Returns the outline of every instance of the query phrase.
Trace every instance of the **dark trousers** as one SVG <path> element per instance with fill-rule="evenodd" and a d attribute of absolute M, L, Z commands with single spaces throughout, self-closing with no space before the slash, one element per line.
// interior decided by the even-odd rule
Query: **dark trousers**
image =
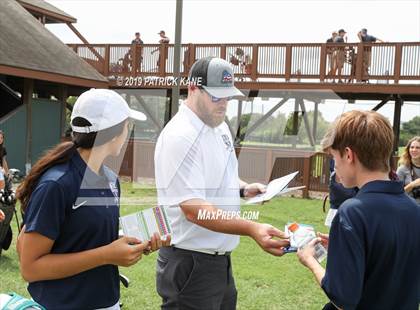
<path fill-rule="evenodd" d="M 339 309 L 337 308 L 330 302 L 328 303 L 324 306 L 322 310 L 335 310 Z"/>
<path fill-rule="evenodd" d="M 236 309 L 237 293 L 232 273 L 231 262 L 230 255 L 223 256 L 219 256 L 201 253 L 193 251 L 179 249 L 172 247 L 165 247 L 160 249 L 157 261 L 157 276 L 156 278 L 157 290 L 162 299 L 162 309 L 172 309 L 229 310 Z"/>

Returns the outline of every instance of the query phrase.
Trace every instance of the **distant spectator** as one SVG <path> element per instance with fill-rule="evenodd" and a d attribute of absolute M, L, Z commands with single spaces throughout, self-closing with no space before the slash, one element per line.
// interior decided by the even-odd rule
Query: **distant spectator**
<path fill-rule="evenodd" d="M 139 61 L 137 65 L 136 71 L 139 72 L 141 67 L 141 65 L 143 58 L 143 51 L 142 47 L 138 48 L 137 49 L 138 54 L 140 54 Z M 135 34 L 135 39 L 133 39 L 131 43 L 134 44 L 138 45 L 142 45 L 144 44 L 143 40 L 141 40 L 139 31 L 138 33 L 137 31 Z M 130 55 L 132 52 L 130 48 L 130 50 Z"/>
<path fill-rule="evenodd" d="M 331 37 L 325 41 L 327 42 L 325 43 L 332 43 L 334 42 L 334 38 L 339 34 L 335 31 L 333 31 Z"/>
<path fill-rule="evenodd" d="M 334 67 L 334 60 L 333 56 L 334 52 L 334 48 L 330 47 L 327 47 L 327 52 L 326 50 L 327 56 L 329 66 L 329 70 L 331 73 Z M 335 30 L 333 33 L 332 31 L 332 36 L 328 39 L 327 39 L 326 43 L 333 43 L 335 38 L 338 34 Z"/>
<path fill-rule="evenodd" d="M 373 47 L 369 46 L 364 48 L 363 59 L 363 76 L 366 77 L 370 74 L 369 73 L 369 69 L 371 65 L 371 58 L 372 48 Z M 368 34 L 366 28 L 363 28 L 357 34 L 360 41 L 360 42 L 367 43 L 374 43 L 376 42 L 383 43 L 383 41 L 373 36 Z M 367 81 L 367 79 L 365 78 L 362 80 Z"/>
<path fill-rule="evenodd" d="M 170 39 L 165 35 L 165 31 L 161 30 L 158 34 L 159 34 L 161 39 L 160 38 L 159 43 L 169 43 L 170 41 Z"/>
<path fill-rule="evenodd" d="M 400 181 L 402 181 L 404 185 L 404 189 L 407 193 L 409 195 L 415 199 L 418 204 L 420 204 L 420 136 L 417 136 L 409 140 L 399 161 L 400 165 L 397 170 L 397 174 Z"/>
<path fill-rule="evenodd" d="M 334 37 L 334 38 L 333 42 L 336 43 L 346 43 L 347 41 L 347 35 L 346 37 L 347 32 L 343 29 L 341 29 L 338 31 L 338 35 Z"/>
<path fill-rule="evenodd" d="M 243 49 L 238 47 L 236 49 L 234 54 L 230 54 L 230 62 L 234 65 L 239 67 L 238 73 L 243 74 L 250 74 L 252 69 L 251 65 L 252 61 L 251 57 L 250 55 L 245 53 Z M 243 77 L 240 77 L 239 80 L 243 80 Z"/>
<path fill-rule="evenodd" d="M 0 166 L 2 169 L 5 175 L 8 175 L 9 171 L 8 172 L 9 168 L 8 165 L 6 158 L 7 152 L 5 147 L 4 146 L 4 141 L 5 139 L 3 131 L 0 130 Z"/>
<path fill-rule="evenodd" d="M 133 39 L 131 43 L 134 44 L 143 44 L 145 43 L 141 40 L 140 35 L 140 34 L 141 33 L 137 32 L 135 34 L 135 39 Z"/>
<path fill-rule="evenodd" d="M 333 75 L 337 74 L 338 78 L 338 83 L 342 83 L 341 77 L 344 64 L 346 58 L 346 54 L 345 47 L 337 47 L 334 52 L 333 57 L 334 66 L 332 71 Z M 333 43 L 343 43 L 347 42 L 346 32 L 343 28 L 338 31 L 338 35 L 334 38 Z"/>
<path fill-rule="evenodd" d="M 165 31 L 163 30 L 162 30 L 158 33 L 160 36 L 159 44 L 165 44 L 163 48 L 163 55 L 166 63 L 167 56 L 168 58 L 167 48 L 166 44 L 170 42 L 170 39 L 165 35 Z M 158 55 L 157 64 L 158 69 L 159 71 L 160 61 L 160 54 Z M 161 48 L 157 48 L 150 53 L 153 54 Z"/>
<path fill-rule="evenodd" d="M 4 140 L 4 135 L 2 131 L 0 129 L 0 166 L 3 167 L 3 163 L 5 163 L 5 167 L 7 168 L 6 155 L 7 153 L 5 147 L 3 146 Z M 4 169 L 0 168 L 0 189 L 4 189 L 5 185 L 4 178 L 3 170 Z M 1 209 L 0 211 L 0 222 L 1 222 L 5 219 L 5 215 Z"/>
<path fill-rule="evenodd" d="M 2 169 L 0 167 L 0 190 L 4 190 L 5 188 L 6 183 L 5 176 Z"/>
<path fill-rule="evenodd" d="M 368 34 L 366 28 L 364 28 L 359 31 L 358 36 L 360 40 L 360 42 L 371 42 L 375 43 L 376 42 L 381 43 L 385 42 L 378 38 Z"/>

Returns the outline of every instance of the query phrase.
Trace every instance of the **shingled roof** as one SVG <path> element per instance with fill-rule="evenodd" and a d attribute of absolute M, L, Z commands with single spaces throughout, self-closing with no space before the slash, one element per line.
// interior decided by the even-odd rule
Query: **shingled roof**
<path fill-rule="evenodd" d="M 42 16 L 42 15 L 46 16 L 46 23 L 60 23 L 67 22 L 74 23 L 78 20 L 72 16 L 63 11 L 49 3 L 43 0 L 17 0 L 23 7 L 36 16 Z"/>
<path fill-rule="evenodd" d="M 0 0 L 0 74 L 12 75 L 56 82 L 65 84 L 92 87 L 108 87 L 108 80 L 100 74 L 92 67 L 79 57 L 67 46 L 62 42 L 47 29 L 15 0 Z"/>

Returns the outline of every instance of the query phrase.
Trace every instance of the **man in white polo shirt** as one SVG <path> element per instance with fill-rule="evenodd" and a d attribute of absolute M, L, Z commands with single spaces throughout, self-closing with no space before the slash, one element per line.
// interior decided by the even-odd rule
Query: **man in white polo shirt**
<path fill-rule="evenodd" d="M 267 224 L 262 224 L 228 215 L 238 214 L 240 210 L 240 193 L 245 197 L 251 197 L 266 190 L 264 186 L 256 183 L 248 184 L 240 180 L 238 174 L 238 164 L 229 128 L 224 121 L 229 97 L 244 95 L 234 87 L 234 75 L 229 63 L 219 58 L 207 57 L 196 61 L 192 67 L 189 75 L 190 81 L 195 81 L 198 85 L 190 85 L 188 89 L 188 98 L 179 111 L 163 130 L 157 142 L 155 153 L 155 173 L 159 204 L 167 207 L 172 226 L 172 246 L 160 249 L 157 265 L 157 290 L 162 299 L 162 309 L 236 309 L 237 294 L 231 268 L 230 253 L 239 245 L 239 235 L 251 236 L 265 251 L 278 256 L 283 255 L 283 248 L 289 244 L 285 233 Z"/>

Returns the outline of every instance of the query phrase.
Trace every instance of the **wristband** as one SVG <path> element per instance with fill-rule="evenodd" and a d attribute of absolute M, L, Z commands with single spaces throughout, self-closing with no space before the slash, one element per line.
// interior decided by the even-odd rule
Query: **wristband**
<path fill-rule="evenodd" d="M 239 190 L 240 196 L 241 198 L 245 198 L 245 188 L 246 187 L 242 188 Z"/>

